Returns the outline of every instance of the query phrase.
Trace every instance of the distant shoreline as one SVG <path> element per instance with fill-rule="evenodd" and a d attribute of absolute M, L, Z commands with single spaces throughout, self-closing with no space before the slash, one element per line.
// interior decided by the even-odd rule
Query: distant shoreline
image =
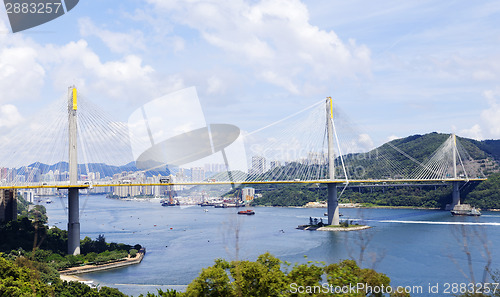
<path fill-rule="evenodd" d="M 445 209 L 428 207 L 408 206 L 376 206 L 378 205 L 365 206 L 361 205 L 357 206 L 346 206 L 339 204 L 339 208 L 350 208 L 371 209 L 405 209 L 426 210 L 443 210 Z M 327 208 L 327 206 L 313 206 L 315 207 L 309 206 L 275 206 L 257 205 L 253 205 L 256 207 L 268 207 L 301 208 Z M 480 209 L 486 211 L 500 212 L 500 209 Z"/>

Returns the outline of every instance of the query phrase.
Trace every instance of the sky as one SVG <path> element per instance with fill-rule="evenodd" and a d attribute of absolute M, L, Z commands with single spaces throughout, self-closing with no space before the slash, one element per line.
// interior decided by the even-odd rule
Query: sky
<path fill-rule="evenodd" d="M 17 33 L 12 33 L 4 5 L 0 10 L 0 132 L 7 131 L 16 125 L 23 125 L 39 110 L 66 95 L 68 86 L 75 85 L 83 96 L 91 100 L 119 121 L 125 122 L 132 113 L 147 102 L 175 91 L 195 86 L 207 123 L 228 123 L 250 132 L 305 108 L 329 96 L 333 97 L 336 106 L 361 128 L 375 146 L 395 138 L 432 132 L 452 133 L 476 139 L 500 139 L 500 1 L 340 1 L 326 0 L 304 1 L 294 0 L 230 1 L 208 0 L 84 0 L 68 13 L 48 23 Z"/>

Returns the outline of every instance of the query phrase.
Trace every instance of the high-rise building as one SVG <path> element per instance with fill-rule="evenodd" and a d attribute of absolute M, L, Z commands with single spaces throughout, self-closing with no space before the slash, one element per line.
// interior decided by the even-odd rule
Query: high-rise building
<path fill-rule="evenodd" d="M 195 168 L 191 168 L 192 181 L 194 182 L 203 181 L 205 178 L 205 171 L 203 167 L 193 167 Z"/>
<path fill-rule="evenodd" d="M 246 187 L 242 189 L 242 200 L 248 203 L 254 199 L 255 193 L 255 189 L 250 187 Z"/>
<path fill-rule="evenodd" d="M 323 153 L 321 153 L 309 152 L 307 158 L 306 164 L 311 165 L 322 165 L 326 164 L 328 157 L 327 159 L 327 154 Z"/>
<path fill-rule="evenodd" d="M 270 169 L 272 170 L 278 167 L 280 167 L 281 164 L 280 161 L 271 161 L 270 164 Z"/>
<path fill-rule="evenodd" d="M 262 156 L 253 156 L 252 159 L 252 163 L 251 174 L 260 174 L 265 172 L 266 170 L 266 159 Z"/>

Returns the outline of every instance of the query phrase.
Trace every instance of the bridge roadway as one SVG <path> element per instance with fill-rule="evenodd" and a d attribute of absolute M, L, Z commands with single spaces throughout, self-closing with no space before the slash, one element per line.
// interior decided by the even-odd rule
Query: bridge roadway
<path fill-rule="evenodd" d="M 87 183 L 87 182 L 75 185 L 71 185 L 62 183 L 35 183 L 12 185 L 0 185 L 0 189 L 28 189 L 51 188 L 65 189 L 74 188 L 82 189 L 96 187 L 113 187 L 136 186 L 164 186 L 187 185 L 221 185 L 244 184 L 248 185 L 267 184 L 351 184 L 379 184 L 379 186 L 388 186 L 403 185 L 400 183 L 417 183 L 440 182 L 459 182 L 482 181 L 488 180 L 485 178 L 472 178 L 468 179 L 462 178 L 452 178 L 448 179 L 375 179 L 353 180 L 342 180 L 338 179 L 334 180 L 292 180 L 270 181 L 215 181 L 166 183 Z"/>

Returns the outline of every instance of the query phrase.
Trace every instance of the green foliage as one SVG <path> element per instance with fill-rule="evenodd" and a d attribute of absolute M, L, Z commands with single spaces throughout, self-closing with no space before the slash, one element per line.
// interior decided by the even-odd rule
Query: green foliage
<path fill-rule="evenodd" d="M 355 261 L 347 260 L 340 263 L 326 266 L 320 263 L 295 264 L 289 272 L 284 272 L 281 266 L 283 262 L 266 252 L 254 262 L 248 261 L 235 261 L 229 262 L 220 259 L 216 260 L 215 265 L 204 269 L 200 274 L 187 288 L 185 296 L 307 296 L 328 296 L 322 289 L 309 294 L 299 292 L 292 289 L 306 286 L 319 288 L 325 276 L 329 285 L 338 286 L 361 283 L 365 283 L 372 286 L 388 286 L 390 282 L 389 277 L 370 269 L 362 269 L 357 266 Z M 368 296 L 368 294 L 346 294 L 341 296 Z M 383 296 L 381 295 L 373 294 L 369 296 Z"/>
<path fill-rule="evenodd" d="M 50 287 L 42 282 L 37 275 L 36 271 L 25 267 L 20 267 L 9 261 L 1 257 L 0 258 L 0 296 L 7 296 L 11 297 L 24 296 L 51 296 L 52 290 Z"/>
<path fill-rule="evenodd" d="M 489 176 L 487 180 L 482 182 L 469 193 L 466 195 L 465 200 L 468 203 L 474 206 L 478 207 L 482 209 L 500 209 L 500 173 L 496 173 Z"/>
<path fill-rule="evenodd" d="M 99 288 L 99 290 L 96 288 L 91 288 L 85 284 L 78 282 L 65 282 L 59 282 L 51 286 L 55 293 L 55 297 L 72 297 L 76 296 L 83 297 L 128 297 L 117 289 L 114 288 L 104 287 Z"/>
<path fill-rule="evenodd" d="M 349 188 L 344 192 L 343 199 L 358 203 L 363 203 L 384 206 L 404 206 L 413 207 L 436 208 L 444 208 L 445 205 L 451 201 L 451 185 L 435 186 L 425 186 L 427 185 L 407 187 L 409 186 L 400 185 L 402 186 L 386 187 L 377 187 L 360 189 L 353 187 L 354 188 Z"/>
<path fill-rule="evenodd" d="M 302 206 L 309 202 L 318 201 L 326 197 L 326 190 L 323 188 L 317 189 L 319 187 L 307 185 L 297 184 L 295 185 L 285 185 L 277 186 L 272 190 L 263 192 L 261 198 L 256 198 L 253 203 L 256 205 L 273 206 Z"/>
<path fill-rule="evenodd" d="M 442 144 L 449 138 L 449 134 L 432 133 L 424 135 L 416 135 L 394 140 L 366 153 L 350 154 L 343 157 L 348 166 L 352 179 L 371 179 L 400 178 L 408 175 L 417 169 L 419 165 L 394 149 L 395 147 L 409 155 L 419 162 L 425 163 L 438 148 Z M 437 208 L 444 208 L 451 200 L 451 187 L 438 187 L 434 189 L 427 186 L 410 188 L 402 187 L 379 189 L 371 189 L 369 193 L 365 191 L 357 193 L 351 189 L 347 189 L 342 199 L 354 202 L 385 206 L 399 206 Z M 320 187 L 313 185 L 294 184 L 296 185 L 252 185 L 262 194 L 262 198 L 257 198 L 252 202 L 256 205 L 271 206 L 302 206 L 309 202 L 325 200 L 327 195 L 325 187 Z M 468 153 L 483 169 L 483 173 L 491 178 L 495 179 L 495 173 L 500 167 L 493 160 L 500 160 L 500 140 L 492 140 L 478 141 L 459 137 L 460 142 Z M 496 178 L 496 182 L 489 182 L 483 187 L 471 192 L 471 196 L 467 197 L 468 191 L 472 190 L 475 185 L 466 185 L 466 189 L 461 189 L 462 198 L 466 198 L 465 202 L 481 208 L 500 208 L 500 195 L 498 190 L 500 184 Z M 296 163 L 290 163 L 262 174 L 256 180 L 272 180 L 277 174 L 281 174 L 280 179 L 294 179 L 294 174 L 304 166 Z M 319 178 L 325 178 L 326 166 L 311 165 L 307 172 L 318 172 Z M 234 196 L 246 185 L 242 185 L 236 189 L 228 193 L 227 196 Z M 403 170 L 396 175 L 393 171 L 394 165 Z M 382 158 L 383 155 L 391 155 L 391 161 L 389 164 L 386 158 Z M 343 172 L 338 171 L 336 176 L 342 176 Z"/>
<path fill-rule="evenodd" d="M 129 252 L 130 257 L 134 258 L 134 256 L 135 258 L 138 252 L 136 249 L 131 249 Z"/>
<path fill-rule="evenodd" d="M 50 271 L 51 277 L 44 279 L 48 275 L 47 271 L 51 269 L 43 263 L 32 261 L 24 257 L 18 257 L 15 262 L 10 261 L 0 256 L 0 296 L 17 297 L 33 296 L 40 297 L 52 296 L 59 297 L 72 297 L 76 296 L 83 297 L 125 297 L 127 296 L 115 288 L 103 287 L 98 291 L 96 288 L 92 288 L 80 282 L 62 282 L 59 278 L 57 271 Z"/>
<path fill-rule="evenodd" d="M 151 293 L 148 292 L 146 296 L 145 296 L 142 294 L 137 297 L 179 297 L 184 296 L 184 294 L 180 292 L 173 290 L 162 291 L 161 289 L 158 289 L 157 293 L 158 295 Z"/>
<path fill-rule="evenodd" d="M 18 216 L 23 217 L 27 217 L 31 220 L 37 221 L 43 223 L 41 224 L 46 224 L 48 221 L 48 217 L 46 213 L 46 209 L 45 206 L 41 205 L 34 205 L 25 200 L 22 196 L 23 195 L 18 195 L 17 198 L 17 212 Z"/>
<path fill-rule="evenodd" d="M 4 239 L 0 244 L 0 251 L 5 253 L 5 257 L 14 260 L 21 255 L 45 264 L 40 269 L 47 272 L 47 279 L 53 279 L 53 270 L 59 270 L 84 264 L 100 263 L 119 260 L 126 257 L 133 246 L 124 244 L 110 243 L 106 243 L 104 235 L 99 235 L 95 241 L 86 236 L 81 242 L 81 246 L 82 254 L 77 256 L 71 255 L 66 255 L 67 245 L 67 231 L 62 230 L 55 227 L 49 229 L 44 225 L 39 222 L 32 222 L 26 217 L 0 225 L 0 238 Z M 141 248 L 140 244 L 133 247 Z"/>
<path fill-rule="evenodd" d="M 14 249 L 32 250 L 34 248 L 35 244 L 38 245 L 43 242 L 47 235 L 47 230 L 46 226 L 39 222 L 32 223 L 27 217 L 22 217 L 15 221 L 10 221 L 0 225 L 0 238 L 2 238 L 0 245 L 0 252 L 8 252 Z"/>

